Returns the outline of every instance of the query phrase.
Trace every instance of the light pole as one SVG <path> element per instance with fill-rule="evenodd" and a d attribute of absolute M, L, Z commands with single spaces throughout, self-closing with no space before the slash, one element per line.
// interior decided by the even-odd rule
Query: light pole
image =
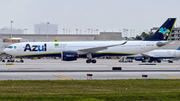
<path fill-rule="evenodd" d="M 18 34 L 20 34 L 19 31 L 20 33 L 20 29 L 18 29 Z"/>
<path fill-rule="evenodd" d="M 127 37 L 127 33 L 128 29 L 123 29 L 124 37 Z"/>
<path fill-rule="evenodd" d="M 98 29 L 96 29 L 97 35 L 98 33 Z"/>
<path fill-rule="evenodd" d="M 63 34 L 65 34 L 65 28 L 63 28 Z"/>
<path fill-rule="evenodd" d="M 128 35 L 128 29 L 126 29 L 126 38 Z"/>
<path fill-rule="evenodd" d="M 5 29 L 2 29 L 2 33 L 3 35 L 3 30 Z"/>
<path fill-rule="evenodd" d="M 39 33 L 40 35 L 40 30 L 42 29 L 39 29 Z"/>
<path fill-rule="evenodd" d="M 11 39 L 12 37 L 12 25 L 13 21 L 11 21 Z"/>
<path fill-rule="evenodd" d="M 51 23 L 47 22 L 47 42 L 48 40 L 48 24 L 49 24 Z"/>
<path fill-rule="evenodd" d="M 88 28 L 88 35 L 90 32 L 90 28 Z"/>
<path fill-rule="evenodd" d="M 76 34 L 78 34 L 78 29 L 76 29 Z"/>
<path fill-rule="evenodd" d="M 23 29 L 25 30 L 25 34 L 27 34 L 27 29 Z"/>

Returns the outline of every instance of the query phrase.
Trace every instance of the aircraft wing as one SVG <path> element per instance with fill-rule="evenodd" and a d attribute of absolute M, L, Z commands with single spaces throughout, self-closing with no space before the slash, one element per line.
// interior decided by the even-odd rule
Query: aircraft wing
<path fill-rule="evenodd" d="M 156 57 L 154 55 L 142 53 L 140 54 L 144 57 Z"/>
<path fill-rule="evenodd" d="M 94 47 L 83 49 L 78 50 L 78 51 L 88 53 L 92 53 L 106 49 L 109 47 L 117 46 L 126 44 L 128 42 L 126 41 L 124 42 L 123 42 L 120 44 L 116 44 L 104 46 L 100 46 Z"/>

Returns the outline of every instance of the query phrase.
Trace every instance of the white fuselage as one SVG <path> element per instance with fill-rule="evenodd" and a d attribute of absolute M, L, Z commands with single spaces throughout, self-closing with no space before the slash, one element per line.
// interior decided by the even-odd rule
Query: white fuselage
<path fill-rule="evenodd" d="M 86 54 L 90 52 L 88 51 L 81 51 L 81 50 L 93 48 L 106 46 L 111 45 L 117 45 L 117 46 L 109 47 L 106 49 L 105 49 L 98 51 L 94 51 L 94 53 L 102 53 L 106 55 L 107 54 L 113 54 L 119 56 L 127 55 L 131 55 L 138 54 L 154 50 L 155 49 L 160 48 L 156 45 L 157 43 L 158 42 L 166 42 L 168 41 L 127 41 L 127 43 L 123 45 L 118 45 L 123 43 L 125 41 L 88 41 L 84 42 L 26 42 L 9 45 L 13 47 L 14 48 L 6 48 L 2 51 L 5 52 L 7 54 L 9 54 L 15 56 L 32 56 L 46 54 L 59 54 L 63 51 L 73 51 L 78 53 L 79 54 Z M 91 54 L 92 52 L 94 50 L 91 50 Z"/>
<path fill-rule="evenodd" d="M 143 54 L 156 58 L 173 58 L 180 57 L 180 50 L 155 50 L 151 51 L 144 53 Z"/>

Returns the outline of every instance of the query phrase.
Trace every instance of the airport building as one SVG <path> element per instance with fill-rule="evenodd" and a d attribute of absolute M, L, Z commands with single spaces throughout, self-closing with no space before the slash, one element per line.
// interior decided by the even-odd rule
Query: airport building
<path fill-rule="evenodd" d="M 53 34 L 57 34 L 58 32 L 58 25 L 56 24 L 50 24 L 48 21 L 47 23 L 35 24 L 34 27 L 34 34 L 46 34 L 44 33 Z"/>
<path fill-rule="evenodd" d="M 2 28 L 0 33 L 3 34 L 12 34 L 10 33 L 15 34 L 25 34 L 26 30 L 27 29 L 22 29 L 8 28 Z"/>

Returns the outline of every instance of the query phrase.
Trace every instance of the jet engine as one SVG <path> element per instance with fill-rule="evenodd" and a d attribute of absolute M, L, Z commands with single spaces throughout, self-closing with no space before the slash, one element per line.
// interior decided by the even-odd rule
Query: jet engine
<path fill-rule="evenodd" d="M 143 61 L 144 60 L 143 57 L 139 56 L 135 57 L 135 60 L 138 61 Z"/>
<path fill-rule="evenodd" d="M 78 56 L 77 52 L 69 51 L 65 51 L 61 52 L 61 60 L 64 61 L 72 61 L 77 60 L 77 56 Z"/>

